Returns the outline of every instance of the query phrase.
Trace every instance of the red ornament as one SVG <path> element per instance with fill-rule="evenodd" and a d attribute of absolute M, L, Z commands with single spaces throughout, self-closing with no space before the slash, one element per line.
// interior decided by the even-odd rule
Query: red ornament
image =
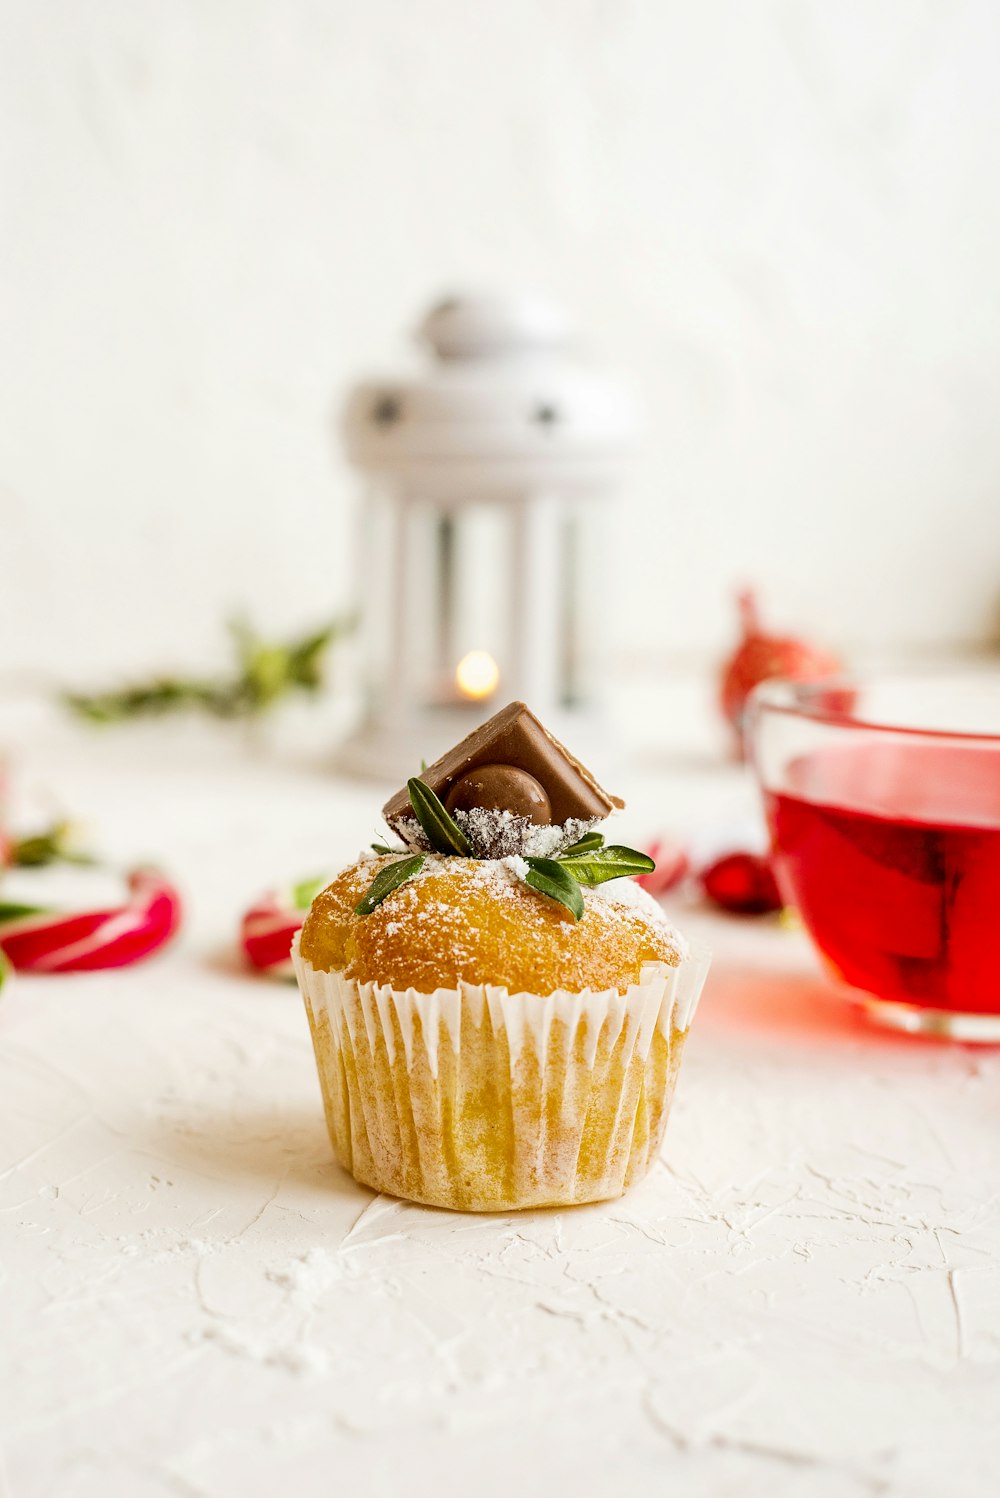
<path fill-rule="evenodd" d="M 719 859 L 704 870 L 700 877 L 705 892 L 709 899 L 726 911 L 738 914 L 760 914 L 781 910 L 783 903 L 769 859 L 765 856 L 746 852 L 733 852 Z"/>
<path fill-rule="evenodd" d="M 841 662 L 835 655 L 795 637 L 768 634 L 761 628 L 753 592 L 746 590 L 737 596 L 743 631 L 742 641 L 723 670 L 720 695 L 722 709 L 734 731 L 741 757 L 745 757 L 746 749 L 744 734 L 746 701 L 753 688 L 763 681 L 778 678 L 801 681 L 831 677 L 842 670 Z"/>

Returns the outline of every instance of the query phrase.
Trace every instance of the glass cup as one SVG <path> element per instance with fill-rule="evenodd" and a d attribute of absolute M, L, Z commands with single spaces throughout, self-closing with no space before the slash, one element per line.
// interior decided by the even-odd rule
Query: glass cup
<path fill-rule="evenodd" d="M 752 758 L 763 796 L 779 883 L 785 900 L 797 909 L 821 957 L 878 1021 L 906 1030 L 967 1040 L 1000 1042 L 1000 674 L 994 672 L 919 678 L 883 675 L 804 684 L 780 681 L 766 682 L 752 694 L 749 713 Z"/>

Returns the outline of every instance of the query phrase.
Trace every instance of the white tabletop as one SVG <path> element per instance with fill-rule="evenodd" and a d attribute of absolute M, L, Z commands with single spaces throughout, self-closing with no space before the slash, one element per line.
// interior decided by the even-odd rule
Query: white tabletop
<path fill-rule="evenodd" d="M 5 721 L 3 746 L 21 783 L 57 794 L 116 857 L 158 855 L 183 883 L 190 918 L 171 951 L 127 972 L 18 981 L 0 1005 L 0 1491 L 4 1498 L 224 1498 L 428 1495 L 632 1494 L 764 1495 L 993 1494 L 1000 1478 L 1000 1053 L 887 1036 L 868 1027 L 821 974 L 804 938 L 768 920 L 743 922 L 674 907 L 683 929 L 707 938 L 717 956 L 685 1056 L 663 1156 L 648 1179 L 619 1201 L 591 1208 L 478 1218 L 422 1209 L 358 1188 L 330 1158 L 304 1016 L 295 990 L 247 977 L 233 955 L 239 911 L 269 883 L 338 865 L 373 834 L 379 790 L 337 781 L 311 756 L 168 727 L 91 737 L 45 727 L 30 716 Z M 743 778 L 673 741 L 659 755 L 647 748 L 613 787 L 631 795 L 623 835 L 730 821 L 753 806 Z"/>

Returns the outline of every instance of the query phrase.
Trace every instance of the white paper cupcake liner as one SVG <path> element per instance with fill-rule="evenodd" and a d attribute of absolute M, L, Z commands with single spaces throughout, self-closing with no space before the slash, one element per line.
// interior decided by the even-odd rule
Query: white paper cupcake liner
<path fill-rule="evenodd" d="M 377 1190 L 433 1205 L 480 1211 L 572 1204 L 615 1197 L 647 1170 L 661 1143 L 683 1045 L 708 968 L 707 955 L 688 956 L 678 967 L 650 962 L 629 990 L 510 994 L 505 988 L 468 984 L 427 994 L 348 979 L 341 973 L 316 970 L 300 956 L 296 938 L 292 957 L 309 1018 L 329 1129 L 336 1155 L 357 1180 Z"/>

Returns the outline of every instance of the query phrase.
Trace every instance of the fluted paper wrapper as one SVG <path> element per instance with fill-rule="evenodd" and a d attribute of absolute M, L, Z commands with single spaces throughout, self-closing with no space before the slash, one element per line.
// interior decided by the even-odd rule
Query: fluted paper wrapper
<path fill-rule="evenodd" d="M 510 994 L 505 988 L 465 984 L 427 994 L 346 979 L 341 973 L 317 971 L 299 955 L 297 938 L 292 953 L 311 1028 L 328 1127 L 336 1156 L 359 1183 L 413 1201 L 467 1211 L 497 1211 L 582 1203 L 616 1197 L 647 1171 L 661 1144 L 684 1042 L 709 963 L 705 956 L 688 957 L 677 967 L 650 962 L 629 990 Z"/>

